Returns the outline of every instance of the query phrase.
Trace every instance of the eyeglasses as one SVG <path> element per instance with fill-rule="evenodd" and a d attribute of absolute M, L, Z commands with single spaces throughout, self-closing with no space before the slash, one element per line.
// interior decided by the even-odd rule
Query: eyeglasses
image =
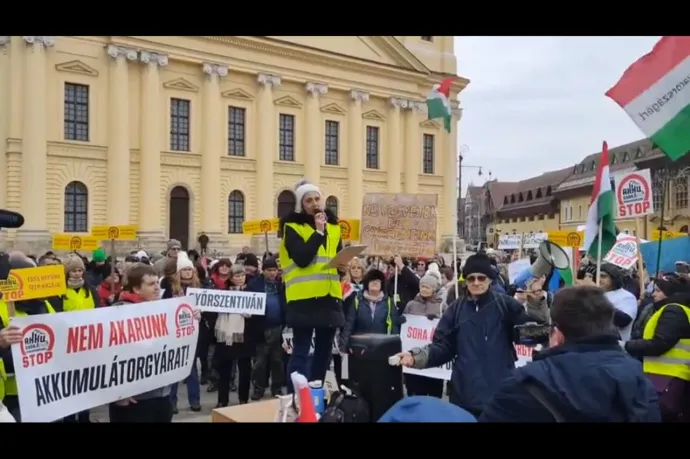
<path fill-rule="evenodd" d="M 482 283 L 486 281 L 487 280 L 487 276 L 483 275 L 471 275 L 473 276 L 468 276 L 466 279 L 466 281 L 472 283 L 477 282 Z"/>

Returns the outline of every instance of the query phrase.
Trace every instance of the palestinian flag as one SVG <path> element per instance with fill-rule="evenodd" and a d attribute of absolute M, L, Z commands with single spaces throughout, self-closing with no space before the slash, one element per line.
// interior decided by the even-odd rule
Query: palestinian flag
<path fill-rule="evenodd" d="M 611 187 L 609 168 L 609 156 L 607 143 L 603 142 L 602 152 L 600 156 L 590 204 L 588 211 L 585 232 L 585 247 L 589 255 L 596 260 L 602 259 L 616 243 L 616 236 L 614 218 L 614 207 L 615 197 Z M 601 237 L 601 248 L 599 251 L 599 237 Z"/>
<path fill-rule="evenodd" d="M 444 80 L 439 84 L 433 86 L 431 91 L 427 98 L 428 119 L 431 120 L 441 118 L 444 120 L 444 126 L 447 132 L 451 133 L 451 117 L 452 115 L 450 101 L 450 87 L 452 83 L 456 78 L 452 77 Z"/>
<path fill-rule="evenodd" d="M 652 51 L 641 58 L 627 69 L 618 83 L 605 94 L 622 107 L 640 129 L 672 160 L 676 160 L 690 152 L 690 36 L 665 36 L 655 45 Z"/>

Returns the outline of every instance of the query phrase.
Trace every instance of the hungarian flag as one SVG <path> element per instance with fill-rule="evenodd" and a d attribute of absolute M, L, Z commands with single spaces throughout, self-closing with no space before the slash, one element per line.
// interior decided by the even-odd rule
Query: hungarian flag
<path fill-rule="evenodd" d="M 618 83 L 605 94 L 622 107 L 640 129 L 672 160 L 676 160 L 690 152 L 690 36 L 665 36 L 655 45 L 652 51 L 641 58 L 627 69 Z"/>
<path fill-rule="evenodd" d="M 450 88 L 452 83 L 456 78 L 452 77 L 444 80 L 439 84 L 433 86 L 431 91 L 427 98 L 428 120 L 443 118 L 444 122 L 444 126 L 447 132 L 451 133 L 451 116 L 452 116 L 450 100 Z"/>
<path fill-rule="evenodd" d="M 590 204 L 588 211 L 585 232 L 585 247 L 589 255 L 597 260 L 601 259 L 609 252 L 616 242 L 616 238 L 614 218 L 614 207 L 615 197 L 611 187 L 609 168 L 609 156 L 607 143 L 603 142 L 602 152 L 600 156 Z M 599 237 L 601 237 L 601 248 L 599 251 Z"/>

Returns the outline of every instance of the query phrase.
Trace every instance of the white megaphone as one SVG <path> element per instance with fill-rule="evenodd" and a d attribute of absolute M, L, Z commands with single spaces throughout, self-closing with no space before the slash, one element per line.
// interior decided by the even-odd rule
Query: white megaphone
<path fill-rule="evenodd" d="M 533 278 L 538 278 L 542 276 L 548 276 L 552 268 L 559 269 L 565 269 L 570 267 L 570 261 L 568 255 L 560 246 L 550 241 L 546 240 L 541 242 L 538 248 L 538 258 L 531 266 L 517 275 L 513 283 L 523 290 L 526 286 L 527 281 Z"/>

